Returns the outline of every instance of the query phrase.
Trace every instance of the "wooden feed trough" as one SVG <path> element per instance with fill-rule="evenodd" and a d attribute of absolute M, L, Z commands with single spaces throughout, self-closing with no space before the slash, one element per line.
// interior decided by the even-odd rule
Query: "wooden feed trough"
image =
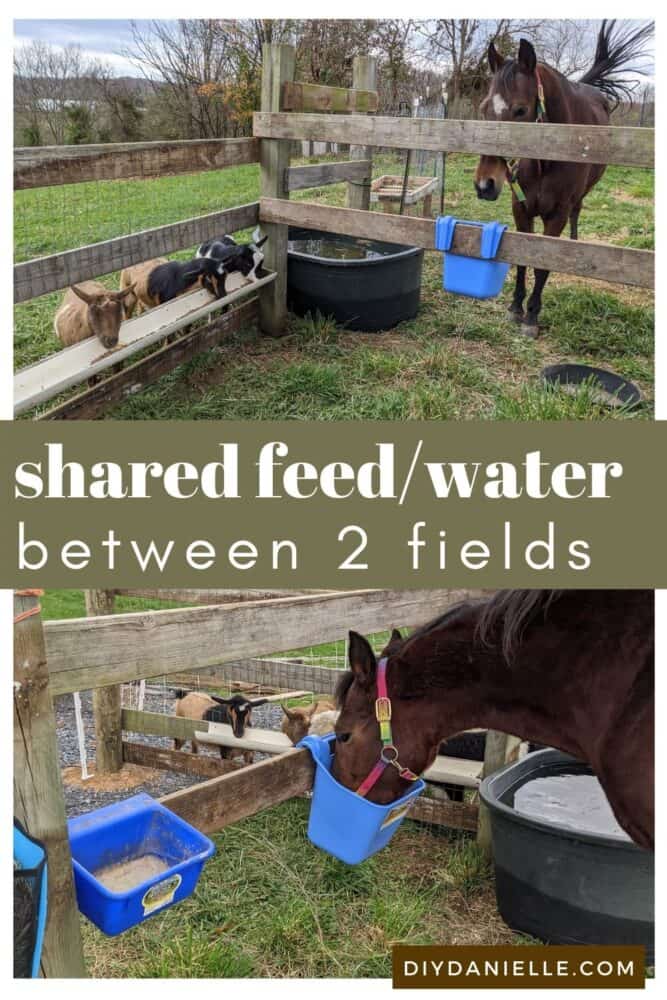
<path fill-rule="evenodd" d="M 397 175 L 384 175 L 372 181 L 370 200 L 383 206 L 384 212 L 392 212 L 392 205 L 400 205 L 403 187 L 403 178 Z M 432 209 L 432 197 L 438 186 L 438 177 L 428 177 L 410 176 L 408 181 L 404 205 L 409 206 L 416 205 L 423 201 L 422 213 L 424 217 L 431 217 Z"/>

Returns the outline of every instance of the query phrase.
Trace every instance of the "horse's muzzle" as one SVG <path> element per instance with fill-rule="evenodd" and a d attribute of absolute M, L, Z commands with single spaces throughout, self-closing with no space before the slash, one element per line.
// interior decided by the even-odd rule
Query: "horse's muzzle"
<path fill-rule="evenodd" d="M 481 182 L 475 182 L 475 187 L 478 199 L 496 201 L 500 193 L 493 179 L 489 178 Z"/>

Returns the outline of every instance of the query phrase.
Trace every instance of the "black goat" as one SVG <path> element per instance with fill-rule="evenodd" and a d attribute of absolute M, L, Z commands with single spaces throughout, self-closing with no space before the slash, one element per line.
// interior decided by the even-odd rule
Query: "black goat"
<path fill-rule="evenodd" d="M 225 269 L 219 262 L 209 258 L 197 258 L 185 262 L 173 261 L 159 265 L 152 270 L 148 278 L 147 287 L 148 298 L 151 306 L 168 302 L 200 285 L 217 298 L 223 297 L 225 293 Z"/>
<path fill-rule="evenodd" d="M 202 244 L 199 248 L 196 255 L 198 259 L 213 259 L 222 265 L 226 273 L 240 272 L 242 276 L 251 280 L 256 280 L 258 269 L 262 266 L 264 259 L 264 254 L 261 249 L 268 237 L 259 238 L 259 230 L 255 230 L 252 241 L 246 244 L 238 244 L 230 235 L 224 235 L 219 239 L 215 239 Z"/>
<path fill-rule="evenodd" d="M 228 698 L 180 689 L 173 692 L 176 699 L 175 714 L 180 717 L 227 724 L 231 725 L 235 737 L 241 738 L 247 728 L 252 726 L 251 718 L 252 709 L 267 702 L 267 698 L 249 699 L 239 693 Z M 222 758 L 233 758 L 235 754 L 234 748 L 220 746 L 220 754 Z M 243 755 L 245 761 L 250 764 L 253 759 L 253 751 L 245 751 Z M 198 740 L 191 738 L 192 752 L 197 754 L 199 750 Z M 181 749 L 186 740 L 174 739 L 175 750 Z"/>

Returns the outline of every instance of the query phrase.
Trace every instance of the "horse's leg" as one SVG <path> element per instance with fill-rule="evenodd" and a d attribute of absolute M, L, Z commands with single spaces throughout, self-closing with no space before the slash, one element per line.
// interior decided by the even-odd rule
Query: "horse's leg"
<path fill-rule="evenodd" d="M 531 337 L 536 338 L 539 332 L 539 317 L 542 306 L 542 292 L 549 276 L 549 270 L 535 269 L 534 274 L 535 280 L 533 290 L 529 299 L 525 318 L 522 324 L 522 332 Z M 544 221 L 544 236 L 560 237 L 565 226 L 568 216 L 567 211 L 562 211 L 555 215 L 550 217 Z"/>
<path fill-rule="evenodd" d="M 515 289 L 513 299 L 508 311 L 509 318 L 518 323 L 522 323 L 524 319 L 523 305 L 526 294 L 526 266 L 517 266 L 516 271 Z M 512 208 L 516 227 L 518 231 L 528 233 L 533 232 L 534 224 L 534 218 L 529 215 L 525 207 L 525 203 L 513 199 Z"/>
<path fill-rule="evenodd" d="M 570 220 L 570 238 L 573 240 L 578 240 L 578 221 L 582 206 L 582 201 L 580 201 L 571 212 L 569 222 Z"/>

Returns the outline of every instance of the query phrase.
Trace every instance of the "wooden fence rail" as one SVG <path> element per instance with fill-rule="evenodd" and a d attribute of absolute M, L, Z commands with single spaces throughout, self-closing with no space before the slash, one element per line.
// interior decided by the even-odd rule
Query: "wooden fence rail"
<path fill-rule="evenodd" d="M 254 202 L 113 239 L 17 264 L 14 268 L 14 302 L 20 303 L 84 280 L 101 276 L 140 262 L 194 246 L 209 239 L 256 225 L 258 218 L 258 203 Z"/>
<path fill-rule="evenodd" d="M 286 81 L 283 85 L 281 110 L 296 112 L 359 112 L 363 113 L 378 111 L 378 95 L 376 91 L 328 86 L 290 81 Z"/>
<path fill-rule="evenodd" d="M 418 625 L 427 622 L 463 596 L 466 592 L 446 590 L 392 591 L 366 590 L 217 606 L 144 612 L 46 622 L 45 626 L 51 690 L 54 695 L 139 679 L 173 674 L 208 666 L 344 638 L 351 627 L 363 632 L 379 631 L 393 624 Z"/>
<path fill-rule="evenodd" d="M 366 180 L 370 181 L 372 163 L 368 160 L 351 160 L 307 165 L 288 168 L 286 172 L 286 190 L 291 191 L 324 186 L 344 181 L 362 184 Z"/>
<path fill-rule="evenodd" d="M 215 170 L 259 161 L 259 142 L 253 138 L 188 140 L 47 147 L 25 147 L 16 149 L 14 155 L 14 186 L 16 190 L 93 181 L 157 177 L 176 174 Z"/>
<path fill-rule="evenodd" d="M 247 601 L 267 600 L 311 594 L 332 593 L 332 591 L 314 590 L 275 589 L 269 590 L 208 589 L 188 588 L 173 589 L 165 588 L 138 588 L 120 589 L 115 590 L 116 595 L 130 597 L 177 602 L 194 605 L 225 604 Z"/>
<path fill-rule="evenodd" d="M 490 121 L 309 114 L 261 111 L 254 113 L 254 135 L 262 139 L 323 141 L 361 144 L 369 146 L 458 152 L 505 157 L 523 157 L 572 162 L 613 164 L 654 168 L 654 130 L 634 127 L 494 122 Z"/>
<path fill-rule="evenodd" d="M 497 255 L 498 260 L 601 280 L 649 288 L 654 286 L 654 255 L 652 251 L 509 231 L 505 231 Z M 261 198 L 260 203 L 260 222 L 282 223 L 390 242 L 419 246 L 429 250 L 435 249 L 435 226 L 433 220 L 340 208 L 309 202 L 291 202 L 281 199 Z M 479 256 L 481 233 L 479 227 L 462 223 L 456 227 L 452 248 L 454 252 L 470 256 Z"/>

